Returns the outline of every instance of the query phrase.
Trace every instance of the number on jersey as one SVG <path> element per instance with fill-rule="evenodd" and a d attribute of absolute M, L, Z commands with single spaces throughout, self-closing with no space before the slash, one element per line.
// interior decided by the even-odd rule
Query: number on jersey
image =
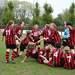
<path fill-rule="evenodd" d="M 54 54 L 55 57 L 58 57 L 58 53 L 57 50 Z"/>
<path fill-rule="evenodd" d="M 10 29 L 8 30 L 6 30 L 6 35 L 10 35 Z"/>
<path fill-rule="evenodd" d="M 70 64 L 71 60 L 71 56 L 67 56 L 67 58 Z"/>

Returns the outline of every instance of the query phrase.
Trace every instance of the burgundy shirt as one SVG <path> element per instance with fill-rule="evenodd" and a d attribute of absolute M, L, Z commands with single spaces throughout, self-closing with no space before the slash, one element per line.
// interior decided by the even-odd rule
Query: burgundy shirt
<path fill-rule="evenodd" d="M 9 45 L 13 45 L 16 44 L 15 35 L 16 35 L 14 29 L 14 27 L 10 26 L 8 27 L 4 30 L 5 42 L 5 43 Z"/>
<path fill-rule="evenodd" d="M 22 34 L 24 27 L 21 27 L 20 25 L 15 27 L 15 31 L 16 35 L 20 38 Z"/>

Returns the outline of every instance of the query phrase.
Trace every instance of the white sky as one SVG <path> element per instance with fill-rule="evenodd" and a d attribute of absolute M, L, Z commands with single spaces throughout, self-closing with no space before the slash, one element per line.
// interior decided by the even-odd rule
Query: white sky
<path fill-rule="evenodd" d="M 46 2 L 50 4 L 51 4 L 51 7 L 52 5 L 54 12 L 53 10 L 53 15 L 55 18 L 58 14 L 63 12 L 63 10 L 66 10 L 64 9 L 69 8 L 72 2 L 75 2 L 75 0 L 19 0 L 20 1 L 27 1 L 33 3 L 35 3 L 37 1 L 38 1 L 38 2 L 40 5 L 41 8 L 44 4 Z"/>

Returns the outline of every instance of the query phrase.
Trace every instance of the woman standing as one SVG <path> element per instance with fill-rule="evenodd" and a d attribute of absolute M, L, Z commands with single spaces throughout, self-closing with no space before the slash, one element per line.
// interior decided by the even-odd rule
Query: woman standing
<path fill-rule="evenodd" d="M 3 35 L 5 38 L 6 51 L 6 56 L 5 54 L 6 59 L 6 63 L 7 63 L 11 62 L 9 61 L 9 57 L 10 49 L 12 49 L 12 55 L 11 56 L 12 62 L 13 64 L 16 56 L 16 51 L 17 51 L 16 47 L 16 43 L 15 36 L 17 38 L 15 34 L 14 27 L 14 22 L 13 21 L 9 21 L 9 22 L 3 33 Z"/>

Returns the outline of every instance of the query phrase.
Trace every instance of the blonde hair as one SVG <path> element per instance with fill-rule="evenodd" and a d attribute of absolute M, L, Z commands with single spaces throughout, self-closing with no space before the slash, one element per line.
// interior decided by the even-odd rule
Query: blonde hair
<path fill-rule="evenodd" d="M 52 26 L 56 29 L 58 29 L 56 24 L 55 23 L 51 23 L 50 26 Z"/>
<path fill-rule="evenodd" d="M 32 27 L 34 28 L 37 27 L 38 28 L 39 27 L 38 24 L 36 24 Z"/>
<path fill-rule="evenodd" d="M 65 51 L 69 51 L 70 49 L 67 45 L 64 49 Z"/>

